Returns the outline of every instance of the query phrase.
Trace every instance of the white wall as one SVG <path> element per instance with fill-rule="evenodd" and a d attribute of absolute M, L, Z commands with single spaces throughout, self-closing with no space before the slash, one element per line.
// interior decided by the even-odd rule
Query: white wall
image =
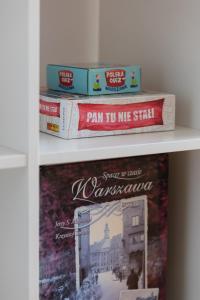
<path fill-rule="evenodd" d="M 101 0 L 100 48 L 100 59 L 117 62 L 134 63 L 141 63 L 143 71 L 143 86 L 147 88 L 167 90 L 177 94 L 177 122 L 199 128 L 200 126 L 199 117 L 200 105 L 199 96 L 200 74 L 200 57 L 199 53 L 200 47 L 199 31 L 200 23 L 199 13 L 200 7 L 200 2 L 197 0 L 138 0 Z"/>
<path fill-rule="evenodd" d="M 46 81 L 45 70 L 47 63 L 53 63 L 57 64 L 62 63 L 89 62 L 95 62 L 98 60 L 99 40 L 99 0 L 42 0 L 41 3 L 41 84 L 45 85 Z"/>
<path fill-rule="evenodd" d="M 193 127 L 200 128 L 199 114 L 200 110 L 199 88 L 200 84 L 200 19 L 199 15 L 200 7 L 200 2 L 195 0 L 101 0 L 100 15 L 100 61 L 123 63 L 140 63 L 143 71 L 143 87 L 158 90 L 169 91 L 177 94 L 177 123 Z M 200 293 L 200 260 L 199 256 L 200 250 L 199 222 L 200 216 L 200 194 L 199 189 L 200 167 L 200 152 L 192 152 L 171 155 L 170 178 L 170 228 L 169 251 L 169 276 L 168 300 L 195 300 Z"/>

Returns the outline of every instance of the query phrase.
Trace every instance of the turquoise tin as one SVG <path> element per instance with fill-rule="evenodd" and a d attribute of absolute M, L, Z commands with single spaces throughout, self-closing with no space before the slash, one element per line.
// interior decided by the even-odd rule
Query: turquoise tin
<path fill-rule="evenodd" d="M 49 89 L 61 91 L 78 94 L 89 95 L 93 96 L 106 94 L 127 93 L 139 92 L 141 89 L 141 69 L 139 65 L 129 66 L 119 65 L 97 64 L 75 65 L 71 66 L 65 65 L 57 65 L 49 64 L 47 67 L 47 85 Z"/>

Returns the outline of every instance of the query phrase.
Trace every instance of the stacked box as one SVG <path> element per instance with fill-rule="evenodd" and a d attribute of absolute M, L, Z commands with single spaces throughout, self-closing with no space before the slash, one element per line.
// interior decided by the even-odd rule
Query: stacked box
<path fill-rule="evenodd" d="M 168 154 L 138 157 L 59 165 L 55 166 L 41 166 L 40 184 L 40 300 L 64 299 L 75 300 L 91 300 L 95 299 L 108 300 L 125 300 L 149 299 L 158 300 L 158 291 L 160 300 L 166 300 L 165 286 L 166 282 L 167 252 L 167 242 L 168 228 L 167 224 L 168 204 Z"/>
<path fill-rule="evenodd" d="M 171 94 L 155 93 L 150 93 L 126 94 L 105 96 L 91 97 L 75 95 L 52 91 L 43 91 L 40 97 L 40 131 L 48 133 L 66 139 L 89 137 L 113 135 L 136 133 L 173 130 L 175 127 L 175 96 Z"/>
<path fill-rule="evenodd" d="M 119 93 L 136 92 L 140 91 L 141 85 L 141 75 L 140 66 L 136 65 L 132 66 L 96 64 L 88 64 L 84 65 L 76 65 L 72 66 L 64 65 L 47 65 L 47 84 L 49 89 L 68 92 L 68 93 L 72 93 L 90 95 L 113 94 Z"/>

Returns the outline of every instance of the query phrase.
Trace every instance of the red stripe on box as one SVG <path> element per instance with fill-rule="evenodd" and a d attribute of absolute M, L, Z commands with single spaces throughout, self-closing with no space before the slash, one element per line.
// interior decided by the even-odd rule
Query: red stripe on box
<path fill-rule="evenodd" d="M 60 103 L 57 103 L 45 101 L 40 99 L 40 113 L 44 115 L 58 117 L 60 117 Z"/>
<path fill-rule="evenodd" d="M 88 104 L 80 103 L 78 104 L 79 112 L 79 130 L 107 131 L 121 130 L 125 130 L 129 129 L 146 127 L 156 125 L 163 125 L 163 111 L 164 97 L 163 99 L 131 104 L 114 105 L 106 104 Z"/>

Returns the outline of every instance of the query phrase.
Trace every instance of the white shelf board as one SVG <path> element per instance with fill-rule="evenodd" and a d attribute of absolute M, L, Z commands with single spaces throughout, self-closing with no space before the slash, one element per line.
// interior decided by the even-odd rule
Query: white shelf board
<path fill-rule="evenodd" d="M 26 165 L 26 155 L 18 152 L 12 149 L 6 147 L 0 146 L 0 169 L 7 169 L 14 168 L 25 167 Z"/>
<path fill-rule="evenodd" d="M 43 133 L 40 134 L 40 165 L 45 165 L 66 163 L 75 162 L 96 160 L 103 159 L 114 158 L 135 156 L 151 154 L 185 151 L 200 149 L 200 130 L 197 130 L 185 127 L 176 127 L 176 131 L 160 132 L 148 133 L 113 136 L 80 139 L 66 140 L 62 139 Z"/>

